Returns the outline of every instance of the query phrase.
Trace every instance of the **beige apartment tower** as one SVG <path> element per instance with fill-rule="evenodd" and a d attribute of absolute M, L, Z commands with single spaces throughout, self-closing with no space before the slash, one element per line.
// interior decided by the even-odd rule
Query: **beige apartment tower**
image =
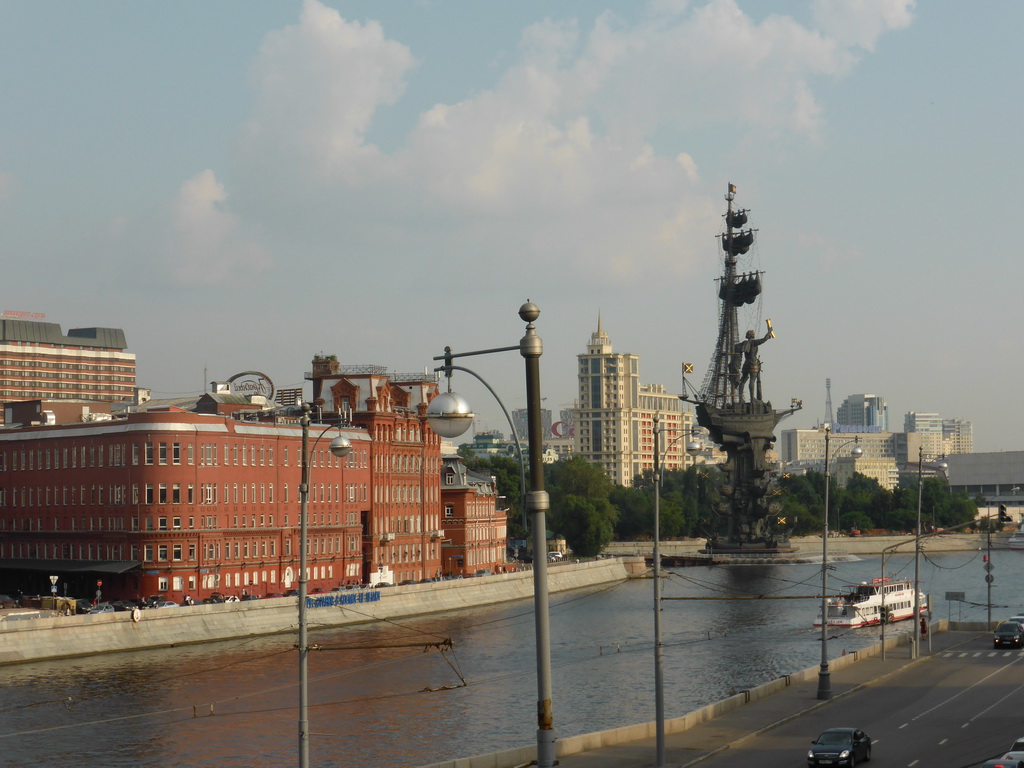
<path fill-rule="evenodd" d="M 636 475 L 653 468 L 654 449 L 653 416 L 659 414 L 664 432 L 662 440 L 662 464 L 665 469 L 684 468 L 692 462 L 684 449 L 693 428 L 693 413 L 686 409 L 678 395 L 667 392 L 663 385 L 641 385 L 638 354 L 615 353 L 599 316 L 596 332 L 592 334 L 586 353 L 578 355 L 579 404 L 576 417 L 576 434 L 578 451 L 584 458 L 599 465 L 614 483 L 630 487 Z"/>

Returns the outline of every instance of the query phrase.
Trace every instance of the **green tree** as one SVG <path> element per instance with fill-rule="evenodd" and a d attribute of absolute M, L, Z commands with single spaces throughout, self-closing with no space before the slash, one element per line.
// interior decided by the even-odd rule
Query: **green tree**
<path fill-rule="evenodd" d="M 551 508 L 547 519 L 551 530 L 564 536 L 574 552 L 582 556 L 597 555 L 612 539 L 618 514 L 610 499 L 614 487 L 600 467 L 578 456 L 572 456 L 567 460 L 546 466 L 546 487 L 550 496 Z"/>
<path fill-rule="evenodd" d="M 565 537 L 567 544 L 576 555 L 590 557 L 598 555 L 613 538 L 616 515 L 615 510 L 607 499 L 587 499 L 571 494 L 560 499 L 558 512 L 553 515 L 553 525 L 557 525 L 557 530 Z"/>

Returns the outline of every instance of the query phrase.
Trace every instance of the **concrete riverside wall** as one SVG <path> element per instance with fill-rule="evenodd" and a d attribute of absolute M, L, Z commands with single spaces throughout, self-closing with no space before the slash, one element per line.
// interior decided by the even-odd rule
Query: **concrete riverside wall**
<path fill-rule="evenodd" d="M 683 732 L 755 701 L 776 693 L 793 684 L 817 679 L 821 667 L 816 665 L 796 673 L 784 676 L 716 702 L 677 718 L 665 720 L 665 735 Z M 594 749 L 656 737 L 658 724 L 654 721 L 558 739 L 556 743 L 556 756 L 563 757 Z M 503 751 L 431 764 L 422 768 L 520 768 L 536 760 L 536 744 Z M 881 655 L 883 643 L 879 643 L 829 660 L 830 671 L 840 669 L 866 658 Z M 885 648 L 887 652 L 901 645 L 908 644 L 912 638 L 904 633 L 885 640 Z M 931 631 L 948 631 L 946 620 L 939 620 L 930 625 Z"/>
<path fill-rule="evenodd" d="M 847 554 L 870 555 L 881 554 L 884 549 L 900 545 L 894 552 L 907 554 L 914 552 L 914 537 L 910 535 L 891 536 L 860 536 L 856 537 L 840 536 L 829 539 L 829 552 L 833 555 Z M 954 533 L 921 537 L 921 551 L 933 552 L 954 551 L 973 551 L 987 547 L 987 534 Z M 692 555 L 700 552 L 706 544 L 704 539 L 665 540 L 659 543 L 660 552 L 665 557 Z M 618 556 L 652 556 L 653 544 L 649 541 L 633 542 L 612 542 L 603 550 L 608 554 Z M 801 554 L 821 556 L 822 539 L 820 535 L 792 538 L 789 544 Z M 994 549 L 1006 548 L 1010 533 L 992 535 L 992 545 Z"/>
<path fill-rule="evenodd" d="M 9 664 L 285 633 L 297 631 L 297 598 L 276 598 L 245 602 L 143 610 L 135 622 L 130 612 L 26 619 L 0 619 L 0 664 Z M 448 611 L 533 597 L 533 571 L 522 571 L 516 573 L 387 588 L 379 590 L 350 590 L 312 595 L 307 613 L 310 630 Z M 548 588 L 552 593 L 617 582 L 642 573 L 645 567 L 639 558 L 609 558 L 581 563 L 551 564 L 548 568 Z M 316 606 L 338 596 L 372 596 L 379 592 L 379 600 L 352 604 Z"/>

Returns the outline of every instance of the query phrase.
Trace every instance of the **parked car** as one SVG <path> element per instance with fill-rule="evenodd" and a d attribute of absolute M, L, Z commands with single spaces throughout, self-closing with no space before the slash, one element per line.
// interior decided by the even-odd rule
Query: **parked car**
<path fill-rule="evenodd" d="M 993 636 L 993 644 L 994 648 L 999 648 L 1005 646 L 1015 647 L 1019 648 L 1024 647 L 1024 627 L 1013 621 L 1004 621 L 999 624 L 996 629 Z"/>
<path fill-rule="evenodd" d="M 8 595 L 0 594 L 0 609 L 4 609 L 15 608 L 19 607 L 19 602 L 14 598 Z"/>
<path fill-rule="evenodd" d="M 871 738 L 860 728 L 830 728 L 823 732 L 812 742 L 807 754 L 808 766 L 833 765 L 842 765 L 853 766 L 859 761 L 871 760 Z"/>
<path fill-rule="evenodd" d="M 235 603 L 240 602 L 240 598 L 234 595 L 224 596 L 223 603 Z"/>
<path fill-rule="evenodd" d="M 259 595 L 252 594 L 248 594 L 241 597 L 241 601 L 252 601 L 261 599 Z"/>
<path fill-rule="evenodd" d="M 178 603 L 168 600 L 164 600 L 158 602 L 150 607 L 154 609 L 167 608 L 175 608 L 179 607 Z"/>
<path fill-rule="evenodd" d="M 1024 768 L 1024 761 L 1011 759 L 1000 758 L 998 759 L 989 760 L 982 764 L 982 768 Z"/>
<path fill-rule="evenodd" d="M 101 603 L 91 608 L 88 612 L 90 614 L 113 613 L 117 611 L 112 603 Z"/>
<path fill-rule="evenodd" d="M 298 596 L 300 590 L 296 589 L 290 589 L 285 591 L 283 596 L 288 597 Z"/>
<path fill-rule="evenodd" d="M 281 598 L 286 596 L 284 594 L 279 592 L 274 592 L 276 593 L 268 593 L 266 596 L 267 599 L 274 598 Z"/>

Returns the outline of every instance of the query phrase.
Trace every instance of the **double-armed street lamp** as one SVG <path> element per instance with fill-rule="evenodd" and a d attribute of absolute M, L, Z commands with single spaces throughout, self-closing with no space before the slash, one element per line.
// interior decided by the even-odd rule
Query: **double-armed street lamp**
<path fill-rule="evenodd" d="M 826 424 L 824 428 L 825 452 L 823 537 L 822 552 L 822 594 L 821 617 L 821 657 L 818 681 L 817 698 L 826 700 L 832 697 L 828 651 L 828 594 L 827 590 L 828 578 L 829 499 L 831 472 L 830 447 L 831 425 Z M 863 450 L 859 446 L 859 436 L 837 446 L 836 453 L 847 445 L 854 445 L 850 455 L 855 458 L 863 455 Z"/>
<path fill-rule="evenodd" d="M 309 444 L 310 408 L 309 403 L 303 403 L 300 423 L 302 430 L 301 457 L 301 480 L 299 488 L 300 502 L 300 556 L 298 588 L 298 644 L 299 666 L 299 709 L 298 720 L 299 768 L 309 768 L 308 681 L 308 640 L 307 597 L 308 579 L 307 568 L 309 467 L 310 448 Z M 332 440 L 329 447 L 332 454 L 339 458 L 348 455 L 353 448 L 349 439 L 340 434 L 341 424 L 338 436 Z M 330 428 L 328 425 L 314 440 L 313 449 Z"/>
<path fill-rule="evenodd" d="M 531 515 L 534 557 L 533 573 L 538 697 L 537 710 L 537 746 L 536 765 L 540 768 L 551 768 L 557 764 L 551 688 L 550 637 L 547 572 L 546 511 L 549 506 L 548 494 L 544 489 L 543 466 L 543 437 L 542 430 L 539 362 L 544 347 L 533 323 L 540 315 L 539 308 L 529 300 L 519 308 L 519 316 L 527 325 L 525 334 L 517 346 L 456 353 L 447 347 L 444 355 L 433 358 L 445 363 L 435 371 L 446 373 L 449 390 L 435 396 L 428 407 L 427 416 L 431 428 L 442 437 L 453 438 L 465 433 L 475 417 L 467 401 L 450 389 L 452 370 L 466 370 L 451 364 L 454 358 L 518 350 L 525 362 L 530 480 L 530 490 L 523 500 L 524 508 Z"/>
<path fill-rule="evenodd" d="M 654 532 L 653 555 L 654 605 L 655 657 L 656 727 L 656 768 L 664 768 L 666 759 L 663 666 L 663 651 L 661 625 L 661 568 L 660 545 L 660 487 L 661 483 L 660 450 L 662 429 L 659 414 L 653 416 L 654 448 Z M 701 443 L 692 440 L 687 442 L 686 449 L 691 455 L 701 450 Z M 688 435 L 692 435 L 691 429 L 670 441 L 669 446 Z"/>

